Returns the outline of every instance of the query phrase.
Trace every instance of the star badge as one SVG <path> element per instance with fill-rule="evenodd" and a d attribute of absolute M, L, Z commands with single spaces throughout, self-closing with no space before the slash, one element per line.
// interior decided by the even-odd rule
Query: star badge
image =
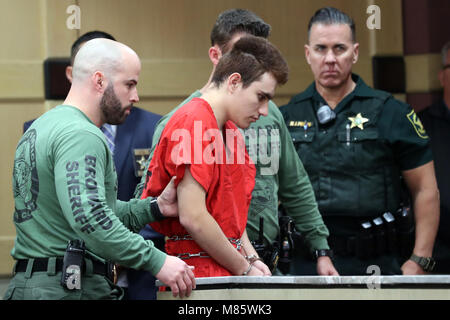
<path fill-rule="evenodd" d="M 143 149 L 134 149 L 133 158 L 134 158 L 134 162 L 135 176 L 138 177 L 142 177 L 145 171 L 146 167 L 145 165 L 150 154 L 150 149 L 146 149 L 142 148 Z"/>
<path fill-rule="evenodd" d="M 361 113 L 359 113 L 355 116 L 357 117 L 351 117 L 347 118 L 351 121 L 351 126 L 350 128 L 358 127 L 359 128 L 362 130 L 364 130 L 363 124 L 369 121 L 369 119 L 362 117 Z"/>

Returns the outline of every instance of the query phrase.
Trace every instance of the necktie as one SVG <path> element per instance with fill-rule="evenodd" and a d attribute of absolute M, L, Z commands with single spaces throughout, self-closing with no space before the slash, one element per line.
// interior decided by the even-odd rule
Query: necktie
<path fill-rule="evenodd" d="M 114 150 L 115 144 L 114 145 L 115 136 L 115 132 L 111 125 L 109 124 L 104 124 L 101 128 L 101 129 L 104 134 L 105 135 L 108 146 L 112 154 L 114 154 Z"/>

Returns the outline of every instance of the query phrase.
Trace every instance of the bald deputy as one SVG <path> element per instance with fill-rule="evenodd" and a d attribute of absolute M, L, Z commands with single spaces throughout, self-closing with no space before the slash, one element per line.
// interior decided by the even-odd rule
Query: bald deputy
<path fill-rule="evenodd" d="M 15 205 L 14 219 L 17 235 L 11 254 L 16 261 L 14 275 L 3 299 L 120 299 L 124 292 L 114 284 L 113 263 L 132 268 L 149 271 L 170 287 L 175 297 L 189 295 L 195 284 L 193 272 L 181 259 L 166 255 L 136 233 L 148 223 L 161 219 L 178 215 L 175 189 L 172 181 L 157 199 L 132 200 L 128 202 L 117 201 L 117 180 L 113 159 L 104 136 L 99 127 L 105 123 L 120 124 L 126 119 L 133 104 L 139 100 L 136 87 L 138 82 L 141 65 L 139 58 L 133 50 L 121 43 L 106 39 L 95 39 L 87 42 L 79 51 L 74 61 L 72 86 L 64 103 L 47 112 L 35 121 L 19 141 L 15 156 L 13 178 L 13 189 Z"/>

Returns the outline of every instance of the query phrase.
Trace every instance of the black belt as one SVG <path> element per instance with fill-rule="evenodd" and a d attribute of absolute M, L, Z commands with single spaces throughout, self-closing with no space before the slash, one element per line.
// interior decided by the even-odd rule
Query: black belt
<path fill-rule="evenodd" d="M 110 263 L 105 263 L 98 261 L 89 259 L 91 260 L 93 265 L 93 273 L 96 274 L 108 277 L 111 281 L 114 279 L 114 265 Z M 45 272 L 48 270 L 48 266 L 49 258 L 35 258 L 33 263 L 32 272 Z M 22 272 L 26 272 L 29 261 L 28 259 L 22 259 L 17 261 L 15 268 L 15 273 Z M 57 272 L 62 271 L 63 267 L 63 258 L 56 258 L 55 271 Z M 86 263 L 84 263 L 83 268 L 84 273 L 86 268 Z"/>

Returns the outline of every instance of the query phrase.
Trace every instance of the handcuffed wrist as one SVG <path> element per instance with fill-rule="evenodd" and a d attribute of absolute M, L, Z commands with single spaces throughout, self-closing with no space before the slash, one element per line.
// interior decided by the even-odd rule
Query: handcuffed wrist
<path fill-rule="evenodd" d="M 250 263 L 248 269 L 242 273 L 243 276 L 247 276 L 251 269 L 252 269 L 253 265 L 254 264 Z"/>
<path fill-rule="evenodd" d="M 253 255 L 245 256 L 245 259 L 251 264 L 252 264 L 257 261 L 260 260 L 258 261 L 264 262 L 261 258 L 254 254 L 251 254 Z"/>

